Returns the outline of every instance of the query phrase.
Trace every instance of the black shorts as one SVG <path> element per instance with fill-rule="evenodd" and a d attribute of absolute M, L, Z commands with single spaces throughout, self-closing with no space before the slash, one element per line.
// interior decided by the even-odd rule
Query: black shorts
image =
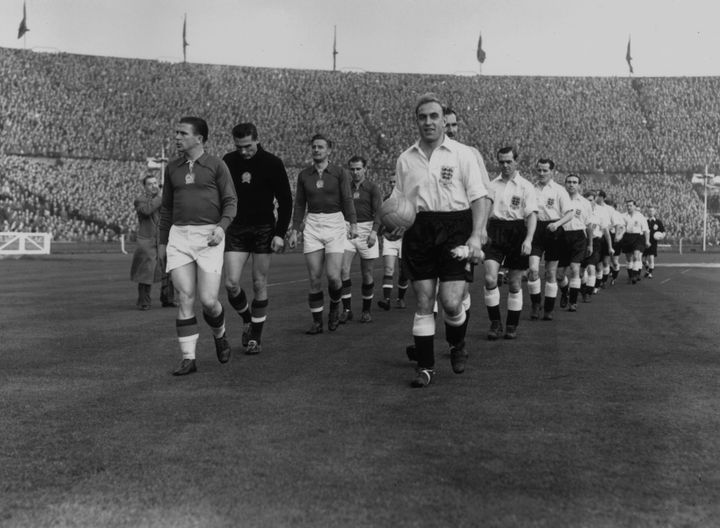
<path fill-rule="evenodd" d="M 532 245 L 531 255 L 541 257 L 544 253 L 546 262 L 559 260 L 561 247 L 562 235 L 562 230 L 559 229 L 554 232 L 548 231 L 547 226 L 555 221 L 538 221 L 535 233 L 533 238 Z"/>
<path fill-rule="evenodd" d="M 559 267 L 566 267 L 573 263 L 581 263 L 584 259 L 586 255 L 587 243 L 587 239 L 586 232 L 582 230 L 573 230 L 571 231 L 564 231 L 563 239 L 563 247 L 559 261 Z"/>
<path fill-rule="evenodd" d="M 593 266 L 597 266 L 601 259 L 601 252 L 602 238 L 598 237 L 593 239 L 593 251 L 591 255 L 584 258 L 581 264 L 582 267 Z"/>
<path fill-rule="evenodd" d="M 606 257 L 610 256 L 609 245 L 606 237 L 604 235 L 600 240 L 600 258 L 603 259 Z M 615 244 L 613 247 L 614 251 L 615 249 Z"/>
<path fill-rule="evenodd" d="M 622 253 L 629 254 L 638 251 L 643 252 L 645 249 L 645 243 L 644 236 L 641 234 L 626 233 L 621 240 L 622 244 Z"/>
<path fill-rule="evenodd" d="M 441 282 L 452 281 L 472 281 L 472 270 L 467 261 L 460 261 L 452 257 L 451 250 L 458 246 L 465 245 L 472 232 L 473 222 L 470 209 L 456 212 L 418 212 L 414 224 L 404 233 L 402 244 L 402 266 L 408 278 L 413 281 L 432 279 L 438 278 Z"/>
<path fill-rule="evenodd" d="M 274 234 L 275 226 L 270 224 L 253 226 L 242 226 L 231 224 L 228 228 L 225 237 L 225 252 L 238 252 L 264 254 L 272 253 L 271 244 Z"/>
<path fill-rule="evenodd" d="M 527 234 L 527 229 L 524 220 L 517 220 L 507 221 L 490 218 L 487 229 L 489 240 L 483 247 L 485 255 L 485 260 L 493 260 L 506 267 L 511 270 L 526 270 L 529 266 L 529 256 L 521 255 L 522 243 Z"/>
<path fill-rule="evenodd" d="M 651 245 L 644 250 L 643 255 L 644 256 L 652 256 L 657 257 L 658 246 L 657 241 L 652 241 L 652 238 L 651 241 Z"/>

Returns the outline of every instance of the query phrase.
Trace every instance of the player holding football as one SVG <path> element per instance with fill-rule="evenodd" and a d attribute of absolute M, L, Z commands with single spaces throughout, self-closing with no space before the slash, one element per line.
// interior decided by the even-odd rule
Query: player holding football
<path fill-rule="evenodd" d="M 655 258 L 657 257 L 658 241 L 664 238 L 665 234 L 665 228 L 663 222 L 657 218 L 657 210 L 655 206 L 649 206 L 648 211 L 647 220 L 650 233 L 650 246 L 646 248 L 643 254 L 645 266 L 645 278 L 652 278 L 655 265 Z"/>
<path fill-rule="evenodd" d="M 398 295 L 395 302 L 396 307 L 402 309 L 406 309 L 406 302 L 404 298 L 409 286 L 409 282 L 400 263 L 402 258 L 402 238 L 389 235 L 381 226 L 382 237 L 383 279 L 382 289 L 383 293 L 383 298 L 377 302 L 378 306 L 384 310 L 389 311 L 392 305 L 391 300 L 395 270 L 399 267 L 398 278 Z M 393 174 L 387 181 L 390 190 L 383 199 L 388 199 L 396 183 L 396 176 Z"/>
<path fill-rule="evenodd" d="M 467 276 L 468 257 L 480 254 L 482 245 L 486 239 L 487 195 L 477 160 L 470 148 L 446 137 L 443 106 L 435 94 L 426 94 L 420 97 L 415 107 L 415 116 L 419 134 L 419 140 L 399 156 L 396 167 L 397 182 L 395 192 L 401 193 L 415 205 L 417 215 L 414 224 L 404 232 L 403 251 L 404 264 L 417 299 L 417 307 L 412 330 L 417 361 L 417 371 L 411 385 L 418 388 L 427 386 L 433 380 L 435 363 L 434 346 L 435 322 L 433 311 L 437 288 L 439 300 L 444 310 L 446 339 L 451 348 L 451 365 L 455 373 L 464 373 L 467 355 L 465 343 L 465 313 L 462 302 Z M 454 256 L 452 251 L 459 246 L 467 246 L 469 255 Z"/>
<path fill-rule="evenodd" d="M 303 250 L 308 271 L 310 284 L 308 303 L 314 321 L 305 334 L 314 335 L 323 333 L 323 321 L 324 299 L 322 288 L 323 271 L 327 275 L 330 303 L 328 330 L 335 331 L 339 324 L 342 287 L 341 271 L 346 237 L 355 238 L 357 234 L 357 218 L 351 188 L 351 177 L 344 168 L 330 163 L 329 159 L 333 143 L 322 134 L 316 134 L 310 141 L 313 164 L 298 174 L 292 226 L 288 242 L 291 249 L 297 245 L 298 231 L 303 230 Z M 349 235 L 346 224 L 346 220 L 349 224 Z"/>
<path fill-rule="evenodd" d="M 257 127 L 252 123 L 240 123 L 231 130 L 236 150 L 225 155 L 223 159 L 229 168 L 238 198 L 238 213 L 227 231 L 224 261 L 226 276 L 225 284 L 230 304 L 242 318 L 245 325 L 242 341 L 246 354 L 259 354 L 262 348 L 261 339 L 268 308 L 267 280 L 272 253 L 283 250 L 285 236 L 290 220 L 292 209 L 292 197 L 288 177 L 282 160 L 263 149 L 259 142 Z M 252 255 L 252 268 L 253 298 L 251 305 L 240 283 L 244 267 Z M 275 201 L 277 201 L 277 222 L 275 215 Z"/>
<path fill-rule="evenodd" d="M 352 282 L 350 276 L 351 267 L 356 253 L 360 253 L 362 283 L 361 287 L 362 301 L 361 323 L 368 323 L 372 321 L 371 310 L 374 291 L 374 264 L 379 255 L 379 244 L 377 238 L 377 232 L 380 224 L 376 219 L 376 215 L 382 203 L 381 191 L 378 185 L 366 178 L 367 174 L 367 162 L 362 156 L 354 156 L 349 160 L 348 165 L 352 178 L 351 187 L 357 218 L 357 238 L 345 239 L 345 249 L 342 266 L 342 295 L 343 309 L 338 320 L 342 324 L 353 318 L 351 307 L 352 299 Z"/>

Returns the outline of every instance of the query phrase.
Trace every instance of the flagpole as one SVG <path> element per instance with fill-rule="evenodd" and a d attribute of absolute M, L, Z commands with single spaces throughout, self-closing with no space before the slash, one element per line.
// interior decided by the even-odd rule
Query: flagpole
<path fill-rule="evenodd" d="M 337 33 L 336 29 L 336 25 L 334 26 L 333 47 L 333 70 L 331 71 L 335 72 L 336 70 L 336 57 L 338 53 L 337 50 L 336 39 Z"/>
<path fill-rule="evenodd" d="M 704 179 L 704 203 L 703 226 L 703 244 L 702 249 L 704 253 L 706 251 L 707 229 L 707 202 L 708 198 L 707 194 L 708 180 L 709 175 L 708 171 L 708 167 L 706 164 L 705 168 Z"/>

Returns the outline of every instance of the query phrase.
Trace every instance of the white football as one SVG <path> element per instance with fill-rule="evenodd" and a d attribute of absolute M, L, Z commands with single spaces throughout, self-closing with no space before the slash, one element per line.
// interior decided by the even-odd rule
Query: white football
<path fill-rule="evenodd" d="M 653 233 L 653 238 L 656 240 L 661 240 L 665 238 L 665 233 L 663 232 L 657 231 Z"/>

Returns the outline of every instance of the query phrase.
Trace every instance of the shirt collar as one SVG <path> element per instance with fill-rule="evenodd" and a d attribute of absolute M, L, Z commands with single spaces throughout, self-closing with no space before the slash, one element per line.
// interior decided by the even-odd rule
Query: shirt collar
<path fill-rule="evenodd" d="M 457 143 L 448 136 L 446 134 L 442 143 L 437 147 L 438 149 L 442 148 L 452 152 L 455 150 L 455 146 Z M 420 141 L 419 139 L 413 144 L 412 148 L 419 152 L 423 152 L 420 146 Z"/>

